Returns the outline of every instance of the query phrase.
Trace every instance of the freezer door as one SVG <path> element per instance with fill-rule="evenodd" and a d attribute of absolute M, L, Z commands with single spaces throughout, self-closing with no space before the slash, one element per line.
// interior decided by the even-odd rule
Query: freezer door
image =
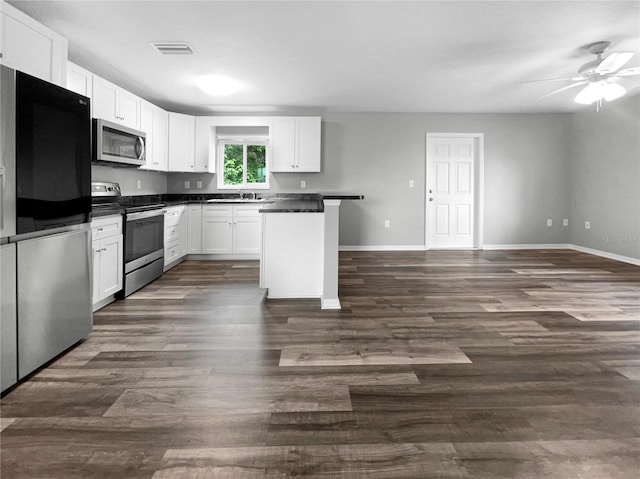
<path fill-rule="evenodd" d="M 21 241 L 17 243 L 18 337 L 18 377 L 21 379 L 59 354 L 87 335 L 92 329 L 91 263 L 91 234 L 89 229 L 85 229 Z"/>
<path fill-rule="evenodd" d="M 15 384 L 17 380 L 17 327 L 16 304 L 16 247 L 14 243 L 0 246 L 0 328 L 0 390 L 3 391 Z"/>

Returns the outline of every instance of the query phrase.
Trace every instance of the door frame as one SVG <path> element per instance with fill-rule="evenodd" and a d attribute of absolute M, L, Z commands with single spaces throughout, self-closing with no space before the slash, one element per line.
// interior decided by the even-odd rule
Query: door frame
<path fill-rule="evenodd" d="M 424 211 L 425 227 L 425 234 L 424 241 L 426 250 L 430 249 L 429 241 L 430 235 L 430 226 L 428 192 L 427 194 L 429 179 L 429 152 L 432 139 L 437 138 L 473 138 L 474 150 L 474 220 L 473 243 L 473 249 L 482 249 L 484 233 L 483 229 L 484 221 L 484 133 L 434 133 L 426 132 L 425 167 L 424 200 L 425 209 Z"/>

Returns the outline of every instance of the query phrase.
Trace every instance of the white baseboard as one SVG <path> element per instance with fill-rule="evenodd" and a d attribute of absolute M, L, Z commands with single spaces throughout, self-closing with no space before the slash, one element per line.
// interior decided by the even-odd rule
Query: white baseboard
<path fill-rule="evenodd" d="M 640 266 L 640 259 L 616 254 L 594 249 L 572 244 L 484 244 L 482 250 L 517 250 L 540 249 L 569 249 L 635 265 Z M 339 251 L 427 251 L 425 245 L 370 245 L 361 246 L 351 245 L 343 245 L 339 246 Z"/>
<path fill-rule="evenodd" d="M 572 249 L 572 245 L 568 244 L 485 244 L 481 249 L 488 250 L 517 250 L 540 249 Z"/>
<path fill-rule="evenodd" d="M 328 309 L 337 310 L 341 309 L 341 304 L 338 298 L 333 298 L 329 299 L 321 298 L 321 309 Z"/>
<path fill-rule="evenodd" d="M 339 251 L 425 251 L 426 249 L 424 245 L 339 245 Z"/>
<path fill-rule="evenodd" d="M 571 245 L 571 249 L 578 251 L 603 257 L 609 259 L 629 263 L 640 267 L 640 259 L 621 255 L 616 254 L 594 249 L 576 245 Z"/>

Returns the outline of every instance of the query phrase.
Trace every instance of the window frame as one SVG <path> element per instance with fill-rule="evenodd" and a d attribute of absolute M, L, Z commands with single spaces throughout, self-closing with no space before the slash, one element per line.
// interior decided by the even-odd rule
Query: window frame
<path fill-rule="evenodd" d="M 268 138 L 262 136 L 258 137 L 250 137 L 244 136 L 240 137 L 232 136 L 219 136 L 217 139 L 217 188 L 222 189 L 240 190 L 249 189 L 270 189 L 270 150 Z M 224 148 L 226 144 L 239 145 L 243 145 L 243 183 L 236 185 L 228 185 L 224 183 Z M 265 183 L 247 183 L 247 147 L 251 145 L 261 145 L 265 146 Z"/>

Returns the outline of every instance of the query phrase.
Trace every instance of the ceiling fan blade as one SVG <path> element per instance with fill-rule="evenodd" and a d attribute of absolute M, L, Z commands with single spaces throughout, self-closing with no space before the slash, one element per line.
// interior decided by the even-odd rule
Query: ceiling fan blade
<path fill-rule="evenodd" d="M 640 67 L 632 67 L 634 68 L 629 68 L 617 71 L 613 76 L 620 77 L 638 75 L 640 75 Z"/>
<path fill-rule="evenodd" d="M 538 99 L 542 99 L 567 90 L 568 90 L 585 84 L 589 82 L 585 80 L 564 87 L 553 91 L 538 98 Z"/>
<path fill-rule="evenodd" d="M 530 83 L 545 82 L 566 81 L 580 81 L 584 79 L 583 77 L 573 77 L 571 78 L 563 78 L 545 79 L 526 81 L 522 81 L 517 83 Z"/>
<path fill-rule="evenodd" d="M 612 73 L 617 71 L 629 61 L 633 55 L 633 52 L 613 52 L 608 56 L 599 64 L 595 70 L 595 72 L 600 74 L 607 73 Z"/>

